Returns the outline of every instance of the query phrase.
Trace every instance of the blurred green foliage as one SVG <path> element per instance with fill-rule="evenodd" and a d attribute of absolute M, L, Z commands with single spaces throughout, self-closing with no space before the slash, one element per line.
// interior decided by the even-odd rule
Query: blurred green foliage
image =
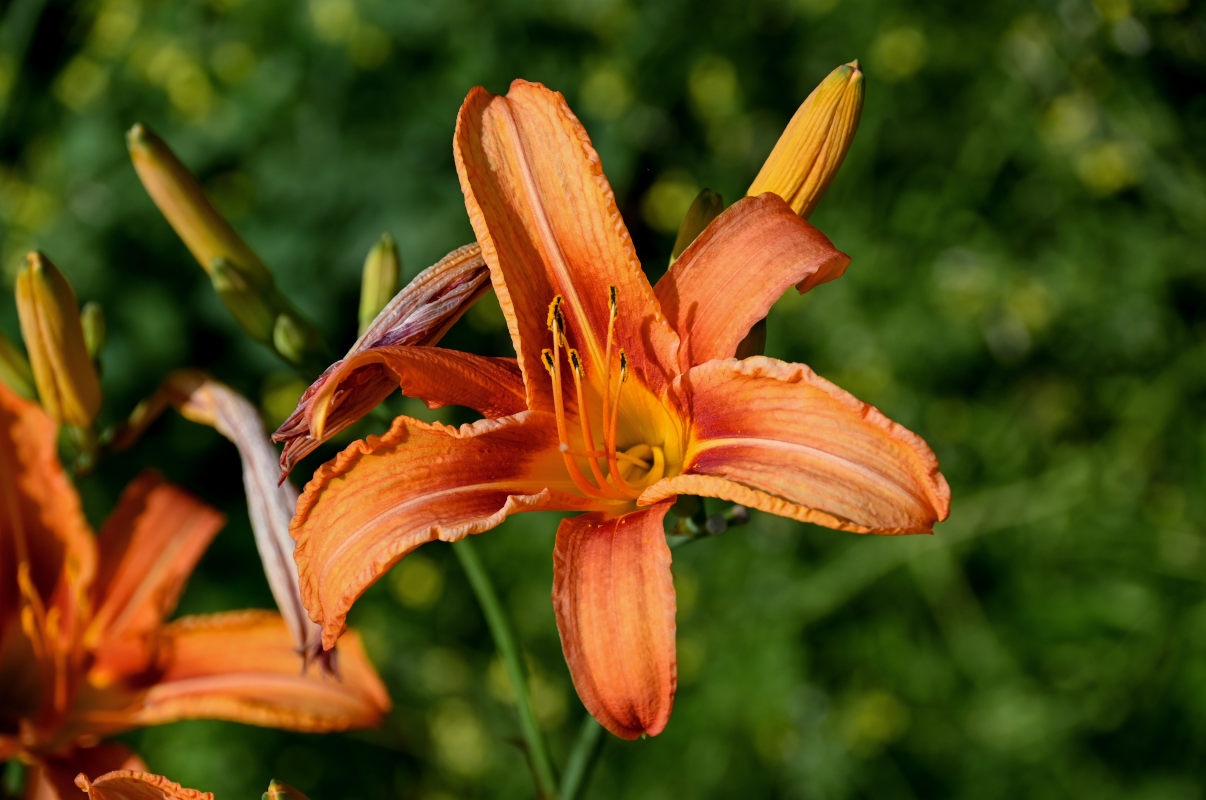
<path fill-rule="evenodd" d="M 660 271 L 682 213 L 701 186 L 739 198 L 796 105 L 835 64 L 861 57 L 869 87 L 861 128 L 846 163 L 812 220 L 855 259 L 846 277 L 804 296 L 787 295 L 770 315 L 768 354 L 802 361 L 923 435 L 937 452 L 954 493 L 951 519 L 928 538 L 855 537 L 758 514 L 751 525 L 675 551 L 681 684 L 666 733 L 644 742 L 606 741 L 589 797 L 997 797 L 1203 798 L 1206 763 L 1206 425 L 1206 92 L 1206 7 L 1183 0 L 1071 0 L 974 4 L 909 0 L 783 0 L 392 3 L 381 0 L 151 2 L 8 0 L 0 24 L 0 264 L 6 290 L 26 249 L 41 247 L 107 316 L 102 420 L 118 421 L 174 366 L 202 366 L 282 417 L 305 382 L 244 337 L 141 189 L 127 160 L 122 134 L 135 120 L 149 123 L 173 146 L 276 275 L 283 291 L 341 348 L 355 338 L 359 264 L 383 230 L 396 237 L 407 277 L 471 238 L 449 147 L 457 108 L 473 84 L 501 92 L 517 76 L 562 90 L 592 135 L 643 258 Z M 315 797 L 527 797 L 531 791 L 506 682 L 471 594 L 448 549 L 434 544 L 407 558 L 353 610 L 396 702 L 384 730 L 341 736 L 304 736 L 201 721 L 129 734 L 153 770 L 227 798 L 257 796 L 275 776 Z M 96 519 L 135 472 L 150 464 L 227 511 L 231 520 L 189 585 L 184 612 L 271 604 L 251 543 L 234 450 L 213 433 L 171 417 L 79 485 Z M 479 541 L 528 652 L 538 712 L 561 763 L 583 715 L 561 657 L 549 597 L 554 516 L 522 514 Z M 487 297 L 445 341 L 478 352 L 510 352 L 497 306 Z M 16 340 L 15 309 L 1 303 L 0 331 Z"/>

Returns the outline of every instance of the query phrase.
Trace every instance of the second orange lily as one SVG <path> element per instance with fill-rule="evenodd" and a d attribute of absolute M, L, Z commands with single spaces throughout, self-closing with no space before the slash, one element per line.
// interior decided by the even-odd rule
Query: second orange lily
<path fill-rule="evenodd" d="M 718 217 L 681 256 L 654 289 L 646 279 L 588 135 L 558 93 L 518 80 L 504 98 L 476 88 L 462 106 L 455 136 L 455 158 L 468 211 L 516 350 L 517 359 L 499 359 L 422 347 L 380 347 L 373 356 L 430 405 L 454 404 L 476 409 L 487 418 L 458 429 L 399 416 L 386 434 L 354 444 L 318 471 L 301 498 L 293 525 L 304 600 L 331 647 L 344 629 L 347 610 L 365 589 L 408 552 L 432 540 L 453 541 L 494 527 L 512 512 L 553 509 L 588 512 L 561 522 L 555 543 L 553 600 L 564 652 L 578 695 L 595 718 L 619 737 L 657 735 L 668 722 L 676 686 L 675 601 L 663 519 L 678 493 L 709 496 L 855 533 L 925 533 L 948 514 L 949 490 L 925 441 L 801 365 L 761 357 L 733 359 L 737 344 L 787 288 L 806 290 L 841 275 L 850 260 L 775 194 L 744 198 Z M 416 374 L 439 364 L 440 380 Z"/>

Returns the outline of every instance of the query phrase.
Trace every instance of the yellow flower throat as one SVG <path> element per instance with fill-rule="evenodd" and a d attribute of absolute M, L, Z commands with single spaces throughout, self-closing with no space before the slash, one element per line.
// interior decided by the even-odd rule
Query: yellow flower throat
<path fill-rule="evenodd" d="M 556 296 L 550 304 L 547 324 L 553 339 L 553 348 L 542 350 L 542 361 L 551 379 L 560 451 L 568 474 L 577 489 L 589 497 L 607 502 L 629 503 L 638 498 L 645 487 L 678 470 L 677 464 L 669 464 L 664 443 L 653 444 L 637 436 L 635 441 L 620 443 L 618 436 L 622 421 L 621 406 L 621 393 L 628 377 L 628 359 L 623 349 L 614 347 L 615 324 L 617 317 L 616 286 L 609 288 L 609 317 L 604 357 L 602 389 L 598 392 L 601 409 L 601 449 L 595 436 L 588 404 L 588 385 L 583 361 L 578 351 L 568 346 L 561 295 Z M 562 389 L 563 370 L 561 352 L 564 347 L 574 387 L 579 431 L 572 431 Z M 582 450 L 571 448 L 571 437 L 580 433 Z M 586 472 L 579 463 L 580 459 L 586 463 Z"/>

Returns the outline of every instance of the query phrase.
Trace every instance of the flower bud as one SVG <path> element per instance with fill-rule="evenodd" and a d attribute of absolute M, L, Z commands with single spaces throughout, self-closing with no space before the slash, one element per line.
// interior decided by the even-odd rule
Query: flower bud
<path fill-rule="evenodd" d="M 26 398 L 34 398 L 33 376 L 28 361 L 16 346 L 0 333 L 0 380 L 16 392 Z"/>
<path fill-rule="evenodd" d="M 814 208 L 841 164 L 849 148 L 860 118 L 864 94 L 863 75 L 856 60 L 835 69 L 814 89 L 794 115 L 747 192 L 751 197 L 770 191 L 782 196 L 801 217 L 807 218 Z"/>
<path fill-rule="evenodd" d="M 162 139 L 141 123 L 133 126 L 127 134 L 127 145 L 134 166 L 144 187 L 160 211 L 205 271 L 212 274 L 216 262 L 221 259 L 241 274 L 245 282 L 258 288 L 271 285 L 272 278 L 266 266 L 214 207 L 198 182 Z"/>
<path fill-rule="evenodd" d="M 99 410 L 101 395 L 98 378 L 85 344 L 76 297 L 69 283 L 53 264 L 40 253 L 31 251 L 17 277 L 15 292 L 21 330 L 28 352 L 41 404 L 48 415 L 60 422 L 84 428 L 91 424 Z"/>
<path fill-rule="evenodd" d="M 363 266 L 359 313 L 359 322 L 358 333 L 362 334 L 396 293 L 400 270 L 400 261 L 395 243 L 389 233 L 383 235 L 370 251 Z"/>
<path fill-rule="evenodd" d="M 80 312 L 81 324 L 86 348 L 94 363 L 97 362 L 104 345 L 106 333 L 106 322 L 102 307 L 95 301 L 86 302 Z"/>
<path fill-rule="evenodd" d="M 213 206 L 197 181 L 161 139 L 143 125 L 137 124 L 127 133 L 127 145 L 134 165 L 144 186 L 161 212 L 209 276 L 215 288 L 240 325 L 256 340 L 274 349 L 279 356 L 295 366 L 311 361 L 325 361 L 325 352 L 316 329 L 290 303 L 277 288 L 271 272 Z"/>
<path fill-rule="evenodd" d="M 720 194 L 706 188 L 700 191 L 689 208 L 679 228 L 672 250 L 670 260 L 671 265 L 695 239 L 724 209 L 724 203 Z"/>
<path fill-rule="evenodd" d="M 271 780 L 269 788 L 262 796 L 263 800 L 309 800 L 306 796 L 299 791 L 277 780 Z"/>

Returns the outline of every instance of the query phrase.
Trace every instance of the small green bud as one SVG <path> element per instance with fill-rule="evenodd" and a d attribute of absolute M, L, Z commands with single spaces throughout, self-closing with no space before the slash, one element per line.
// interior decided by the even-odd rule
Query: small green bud
<path fill-rule="evenodd" d="M 0 333 L 0 380 L 16 392 L 27 398 L 33 398 L 35 394 L 32 372 L 28 361 L 16 346 Z"/>
<path fill-rule="evenodd" d="M 359 324 L 358 333 L 362 334 L 392 298 L 397 290 L 401 266 L 396 244 L 391 236 L 386 232 L 370 250 L 363 267 L 359 312 Z"/>
<path fill-rule="evenodd" d="M 96 301 L 88 301 L 81 309 L 80 316 L 85 345 L 89 355 L 95 364 L 98 360 L 105 342 L 106 334 L 106 320 L 102 307 Z"/>
<path fill-rule="evenodd" d="M 670 263 L 672 264 L 695 239 L 724 209 L 724 204 L 721 195 L 709 189 L 705 188 L 699 192 L 689 208 L 679 228 L 671 254 Z"/>

